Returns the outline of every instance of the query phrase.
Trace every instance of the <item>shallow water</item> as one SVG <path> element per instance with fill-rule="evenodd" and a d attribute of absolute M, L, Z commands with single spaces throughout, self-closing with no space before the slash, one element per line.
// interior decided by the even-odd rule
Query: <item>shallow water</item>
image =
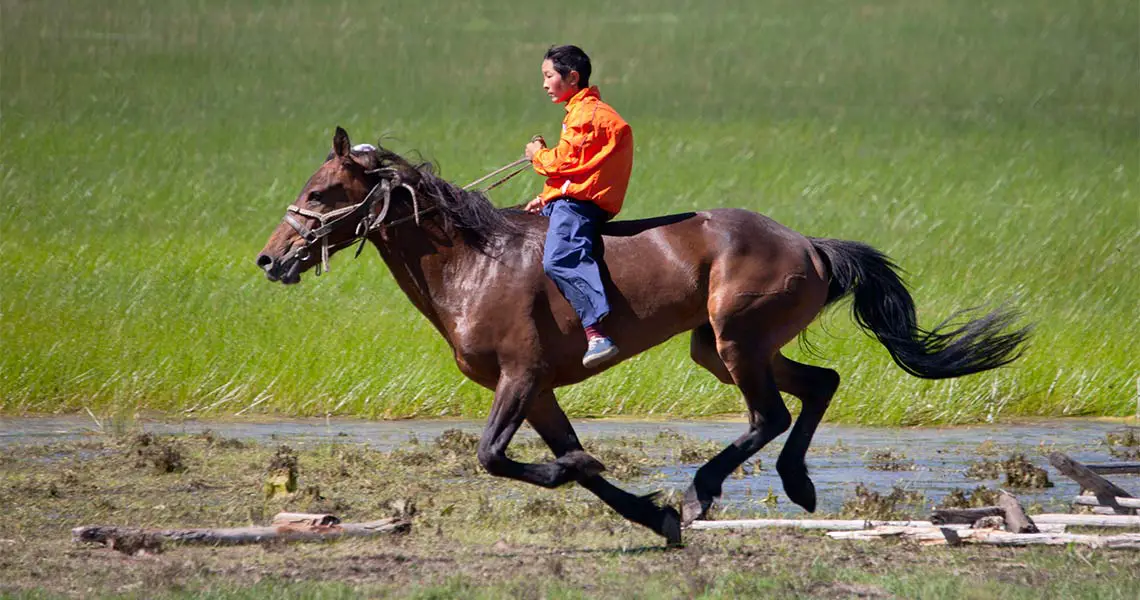
<path fill-rule="evenodd" d="M 894 484 L 924 493 L 928 505 L 936 502 L 953 489 L 970 489 L 983 484 L 993 488 L 1002 486 L 1002 480 L 977 480 L 964 477 L 965 469 L 980 458 L 979 447 L 987 441 L 994 453 L 987 458 L 1003 459 L 1016 452 L 1024 453 L 1031 462 L 1047 469 L 1055 487 L 1042 490 L 1016 490 L 1023 503 L 1039 503 L 1049 510 L 1064 508 L 1080 489 L 1049 466 L 1041 451 L 1062 450 L 1081 462 L 1111 462 L 1104 435 L 1124 428 L 1116 423 L 1075 419 L 949 428 L 876 428 L 823 424 L 817 434 L 807 461 L 817 492 L 821 511 L 836 511 L 859 482 L 878 492 L 888 492 Z M 469 420 L 420 420 L 382 421 L 302 419 L 258 421 L 139 421 L 135 427 L 162 434 L 193 434 L 209 429 L 225 437 L 303 445 L 329 442 L 365 444 L 380 450 L 390 450 L 414 437 L 427 441 L 452 428 L 478 433 L 483 423 Z M 634 421 L 607 419 L 574 421 L 575 428 L 589 450 L 589 438 L 627 436 L 650 438 L 667 429 L 695 438 L 728 444 L 747 429 L 743 421 Z M 758 455 L 762 466 L 758 474 L 725 481 L 723 504 L 752 512 L 802 513 L 785 498 L 774 465 L 785 436 L 779 437 Z M 70 417 L 0 419 L 0 449 L 18 445 L 74 440 L 99 434 L 98 425 L 88 418 Z M 656 470 L 649 478 L 624 484 L 633 491 L 644 492 L 668 488 L 685 489 L 698 465 L 673 465 Z M 914 463 L 912 471 L 878 471 L 867 468 L 868 453 L 888 449 Z M 1140 477 L 1116 475 L 1112 479 L 1126 489 L 1140 494 Z M 772 489 L 780 499 L 773 508 L 758 502 Z M 536 435 L 524 426 L 520 436 Z"/>

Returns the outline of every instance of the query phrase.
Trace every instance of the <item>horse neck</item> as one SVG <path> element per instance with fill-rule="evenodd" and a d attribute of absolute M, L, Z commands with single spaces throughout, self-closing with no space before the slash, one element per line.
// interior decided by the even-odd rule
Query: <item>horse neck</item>
<path fill-rule="evenodd" d="M 450 341 L 450 337 L 445 324 L 453 319 L 448 313 L 448 308 L 457 304 L 451 301 L 451 295 L 458 292 L 448 288 L 446 281 L 447 270 L 453 265 L 461 263 L 469 255 L 476 252 L 459 234 L 444 226 L 443 217 L 436 211 L 429 216 L 425 216 L 419 225 L 409 222 L 387 230 L 374 233 L 370 237 L 400 288 L 419 311 Z"/>

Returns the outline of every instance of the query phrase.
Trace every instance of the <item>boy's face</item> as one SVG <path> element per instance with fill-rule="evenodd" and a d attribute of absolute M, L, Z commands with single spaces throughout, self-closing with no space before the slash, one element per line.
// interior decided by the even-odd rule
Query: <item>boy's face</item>
<path fill-rule="evenodd" d="M 560 103 L 568 101 L 579 89 L 578 85 L 579 75 L 577 71 L 571 71 L 565 78 L 555 69 L 551 60 L 547 59 L 542 64 L 543 88 L 554 103 Z"/>

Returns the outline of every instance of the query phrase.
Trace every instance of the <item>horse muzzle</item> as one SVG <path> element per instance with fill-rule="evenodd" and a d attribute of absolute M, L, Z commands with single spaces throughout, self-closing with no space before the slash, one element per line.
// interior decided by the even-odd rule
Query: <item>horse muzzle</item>
<path fill-rule="evenodd" d="M 264 271 L 268 280 L 275 282 L 279 281 L 285 285 L 299 283 L 301 279 L 300 273 L 303 261 L 300 257 L 294 256 L 289 257 L 284 260 L 280 260 L 263 253 L 258 256 L 256 260 L 257 266 Z"/>

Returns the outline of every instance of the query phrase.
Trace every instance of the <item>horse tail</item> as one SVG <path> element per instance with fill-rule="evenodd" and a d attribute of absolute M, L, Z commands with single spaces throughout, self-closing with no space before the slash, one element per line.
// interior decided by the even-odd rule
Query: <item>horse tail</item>
<path fill-rule="evenodd" d="M 930 379 L 951 378 L 984 371 L 1005 365 L 1019 358 L 1032 327 L 1011 328 L 1020 315 L 1015 311 L 999 308 L 977 319 L 954 323 L 965 311 L 957 313 L 929 331 L 918 326 L 913 300 L 898 272 L 899 268 L 891 259 L 871 246 L 859 242 L 812 238 L 812 246 L 829 262 L 830 278 L 827 305 L 832 304 L 849 295 L 854 295 L 853 317 L 862 328 L 875 336 L 886 348 L 897 365 L 913 376 Z"/>

